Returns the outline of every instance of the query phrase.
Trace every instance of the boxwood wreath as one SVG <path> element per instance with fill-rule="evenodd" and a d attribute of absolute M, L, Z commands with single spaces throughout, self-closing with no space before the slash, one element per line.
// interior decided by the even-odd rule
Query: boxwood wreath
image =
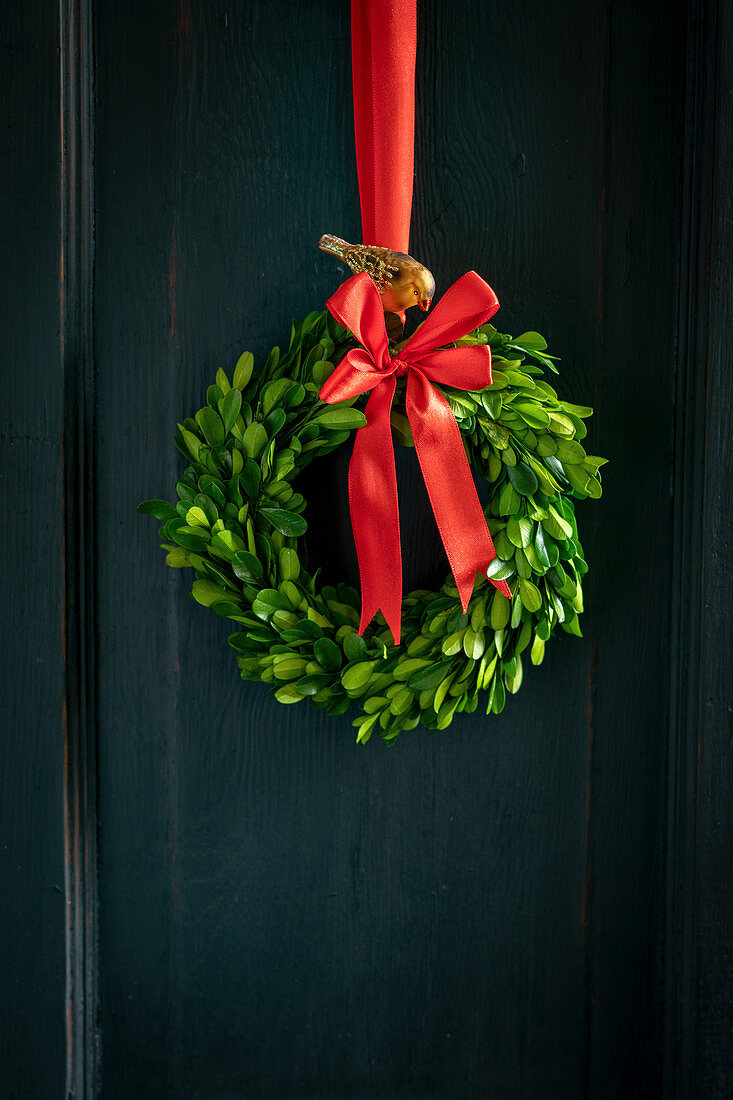
<path fill-rule="evenodd" d="M 297 476 L 309 463 L 341 446 L 366 419 L 361 411 L 368 395 L 337 405 L 325 405 L 318 396 L 321 385 L 355 341 L 325 310 L 293 324 L 289 348 L 282 357 L 276 346 L 258 369 L 250 352 L 241 355 L 230 379 L 222 368 L 207 391 L 207 404 L 180 425 L 176 443 L 189 464 L 176 485 L 179 502 L 145 501 L 138 510 L 158 517 L 168 566 L 194 568 L 192 598 L 238 626 L 229 637 L 243 680 L 267 683 L 281 704 L 304 702 L 338 716 L 355 704 L 360 712 L 353 723 L 363 744 L 375 731 L 388 742 L 419 725 L 443 731 L 457 713 L 476 711 L 480 701 L 488 713 L 501 713 L 507 696 L 520 690 L 527 656 L 533 665 L 541 664 L 547 641 L 557 628 L 579 637 L 586 563 L 578 536 L 574 500 L 602 495 L 599 468 L 605 460 L 587 455 L 581 444 L 592 409 L 563 402 L 541 375 L 546 368 L 558 373 L 542 336 L 530 331 L 515 339 L 486 324 L 457 343 L 489 343 L 493 362 L 493 385 L 481 392 L 455 392 L 442 386 L 458 422 L 473 473 L 491 487 L 486 516 L 498 556 L 488 569 L 491 577 L 507 580 L 514 595 L 511 602 L 479 575 L 467 613 L 463 614 L 451 574 L 438 591 L 414 590 L 405 597 L 402 608 L 402 643 L 396 647 L 380 613 L 361 637 L 357 635 L 360 595 L 347 584 L 321 585 L 304 549 L 306 499 L 297 490 Z M 405 379 L 399 379 L 392 422 L 397 440 L 409 446 L 409 426 L 400 405 Z"/>

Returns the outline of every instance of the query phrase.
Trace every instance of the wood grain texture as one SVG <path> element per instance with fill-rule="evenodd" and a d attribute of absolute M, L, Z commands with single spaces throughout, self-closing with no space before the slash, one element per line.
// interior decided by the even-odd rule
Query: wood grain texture
<path fill-rule="evenodd" d="M 498 291 L 500 329 L 543 331 L 561 361 L 561 396 L 595 405 L 588 450 L 611 457 L 601 503 L 578 508 L 590 570 L 583 639 L 557 638 L 500 719 L 464 715 L 442 735 L 420 730 L 358 749 L 350 721 L 276 703 L 261 685 L 241 683 L 222 622 L 189 599 L 190 574 L 165 569 L 152 521 L 134 513 L 140 499 L 170 495 L 182 463 L 172 443 L 176 422 L 199 407 L 218 367 L 288 340 L 290 320 L 320 305 L 344 274 L 315 244 L 325 230 L 356 240 L 360 229 L 350 98 L 349 14 L 346 2 L 64 0 L 65 35 L 41 4 L 15 4 L 0 77 L 11 110 L 0 140 L 15 172 L 2 210 L 8 279 L 0 310 L 8 357 L 0 431 L 12 579 L 1 666 L 14 689 L 3 759 L 3 1009 L 0 1097 L 34 1100 L 57 1096 L 190 1100 L 723 1100 L 731 1094 L 730 691 L 730 516 L 726 511 L 731 389 L 726 356 L 731 320 L 731 10 L 716 2 L 575 0 L 562 4 L 424 1 L 419 7 L 415 198 L 411 250 L 436 273 L 438 294 L 470 266 Z M 343 451 L 304 476 L 314 524 L 310 549 L 335 574 L 353 577 Z M 407 586 L 438 580 L 445 565 L 412 453 L 399 452 Z"/>
<path fill-rule="evenodd" d="M 98 15 L 98 338 L 100 463 L 99 529 L 108 551 L 102 563 L 101 901 L 105 1096 L 379 1097 L 651 1096 L 659 1093 L 662 773 L 665 739 L 665 542 L 670 536 L 669 469 L 676 258 L 673 242 L 679 197 L 680 10 L 577 4 L 550 11 L 535 5 L 470 4 L 458 21 L 450 5 L 421 5 L 416 194 L 412 250 L 439 273 L 439 291 L 471 265 L 496 286 L 508 330 L 538 327 L 564 357 L 562 393 L 597 405 L 592 448 L 613 457 L 605 504 L 581 511 L 592 571 L 586 641 L 558 640 L 500 721 L 466 717 L 443 736 L 414 733 L 389 751 L 379 744 L 355 752 L 350 723 L 279 706 L 256 686 L 239 684 L 225 644 L 226 627 L 187 600 L 188 577 L 165 573 L 133 505 L 172 486 L 178 461 L 166 437 L 176 419 L 194 409 L 217 366 L 287 338 L 289 320 L 321 302 L 335 283 L 334 265 L 310 246 L 324 228 L 352 237 L 358 224 L 349 98 L 347 12 L 341 3 L 314 5 L 163 5 L 157 9 L 100 7 Z M 628 478 L 645 469 L 644 494 L 631 498 Z M 333 468 L 320 485 L 325 500 L 338 499 Z M 651 402 L 660 410 L 649 432 L 639 411 Z"/>
<path fill-rule="evenodd" d="M 699 618 L 687 635 L 700 673 L 693 702 L 693 718 L 685 732 L 695 762 L 687 777 L 691 782 L 683 820 L 694 840 L 693 880 L 687 884 L 691 897 L 683 939 L 675 944 L 685 961 L 693 960 L 686 1047 L 690 1057 L 683 1095 L 721 1100 L 733 1091 L 730 1036 L 733 1028 L 733 897 L 729 857 L 733 848 L 733 770 L 731 766 L 731 716 L 733 709 L 730 669 L 733 616 L 731 612 L 733 518 L 727 496 L 733 462 L 731 427 L 733 396 L 730 369 L 730 344 L 733 331 L 733 201 L 729 184 L 733 167 L 733 14 L 729 5 L 717 4 L 695 9 L 709 53 L 700 61 L 707 84 L 708 127 L 704 130 L 700 164 L 705 185 L 701 192 L 706 264 L 694 282 L 699 310 L 693 317 L 701 329 L 696 347 L 701 353 L 694 365 L 698 376 L 694 392 L 703 426 L 687 459 L 698 462 L 698 472 L 687 475 L 688 490 L 701 486 L 697 506 L 701 520 L 699 572 Z"/>
<path fill-rule="evenodd" d="M 65 1076 L 65 931 L 63 810 L 65 674 L 63 656 L 64 577 L 62 436 L 63 430 L 63 378 L 59 342 L 59 119 L 58 22 L 56 10 L 39 3 L 26 3 L 5 13 L 0 62 L 0 100 L 6 108 L 0 135 L 0 158 L 4 167 L 0 208 L 3 290 L 0 300 L 0 329 L 3 335 L 2 400 L 0 404 L 0 490 L 5 528 L 4 568 L 6 580 L 0 660 L 3 686 L 3 744 L 0 771 L 0 891 L 2 914 L 0 969 L 3 993 L 0 1014 L 0 1095 L 9 1100 L 63 1095 Z"/>
<path fill-rule="evenodd" d="M 685 1098 L 696 1096 L 697 1011 L 710 1011 L 697 1003 L 697 895 L 700 889 L 699 862 L 701 858 L 699 820 L 700 765 L 702 724 L 700 682 L 710 620 L 706 598 L 706 481 L 712 471 L 706 460 L 711 349 L 713 208 L 716 183 L 715 149 L 725 149 L 716 134 L 718 122 L 717 51 L 718 15 L 717 4 L 691 3 L 687 52 L 683 194 L 681 207 L 679 333 L 678 338 L 674 464 L 674 571 L 671 610 L 670 648 L 672 681 L 668 766 L 665 961 L 665 1052 L 663 1084 L 664 1096 Z"/>

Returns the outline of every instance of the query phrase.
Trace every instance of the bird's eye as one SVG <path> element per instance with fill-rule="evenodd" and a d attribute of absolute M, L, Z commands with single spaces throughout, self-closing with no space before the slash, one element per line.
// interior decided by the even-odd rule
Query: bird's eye
<path fill-rule="evenodd" d="M 417 296 L 418 296 L 418 291 L 416 288 L 414 291 L 414 295 Z"/>

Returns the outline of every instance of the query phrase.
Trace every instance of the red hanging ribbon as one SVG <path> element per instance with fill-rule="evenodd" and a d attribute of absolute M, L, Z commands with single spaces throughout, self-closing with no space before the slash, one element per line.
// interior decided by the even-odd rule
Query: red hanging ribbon
<path fill-rule="evenodd" d="M 408 253 L 413 184 L 415 95 L 414 90 L 416 51 L 416 0 L 351 0 L 352 72 L 356 151 L 364 243 L 380 245 Z"/>
<path fill-rule="evenodd" d="M 491 357 L 487 346 L 450 349 L 443 347 L 489 319 L 499 306 L 493 290 L 472 271 L 457 281 L 394 360 L 389 357 L 382 305 L 371 279 L 365 273 L 348 280 L 326 304 L 338 321 L 352 332 L 363 348 L 351 350 L 321 389 L 320 395 L 326 402 L 336 402 L 372 390 L 366 407 L 367 425 L 357 432 L 349 473 L 350 510 L 362 581 L 361 634 L 380 608 L 398 644 L 400 637 L 402 574 L 398 503 L 390 414 L 397 376 L 407 374 L 406 409 L 430 500 L 465 612 L 477 572 L 483 572 L 497 555 L 478 499 L 456 421 L 444 396 L 431 385 L 431 380 L 464 389 L 483 389 L 491 383 Z M 408 252 L 413 185 L 417 0 L 351 0 L 352 60 L 355 138 L 364 242 Z M 511 595 L 505 582 L 492 582 L 506 597 Z"/>
<path fill-rule="evenodd" d="M 395 640 L 399 644 L 402 594 L 402 568 L 398 503 L 390 414 L 397 377 L 407 375 L 406 411 L 431 504 L 465 613 L 478 571 L 484 574 L 496 553 L 475 488 L 459 429 L 446 397 L 430 384 L 436 382 L 460 389 L 481 390 L 491 384 L 491 357 L 488 345 L 445 347 L 487 321 L 499 307 L 494 291 L 474 272 L 468 272 L 452 286 L 395 358 L 390 358 L 381 300 L 371 279 L 365 272 L 348 279 L 325 304 L 336 319 L 363 346 L 349 351 L 320 390 L 320 398 L 332 404 L 372 390 L 365 411 L 368 423 L 357 431 L 349 472 L 350 511 L 360 569 L 362 593 L 361 634 L 380 608 Z M 505 581 L 491 581 L 507 598 L 512 595 Z"/>

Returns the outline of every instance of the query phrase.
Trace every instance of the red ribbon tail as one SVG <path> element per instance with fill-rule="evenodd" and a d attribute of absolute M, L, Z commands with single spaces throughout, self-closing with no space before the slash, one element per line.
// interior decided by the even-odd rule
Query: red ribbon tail
<path fill-rule="evenodd" d="M 502 595 L 511 600 L 512 598 L 512 593 L 506 581 L 500 581 L 488 578 L 490 581 Z M 496 556 L 496 552 L 494 550 L 494 556 Z M 492 541 L 492 548 L 493 546 L 493 539 Z"/>
<path fill-rule="evenodd" d="M 413 369 L 409 374 L 406 404 L 418 458 L 441 537 L 458 590 L 463 611 L 467 610 L 477 572 L 485 576 L 487 568 L 497 555 L 476 490 L 458 426 L 446 398 L 434 388 L 419 370 Z M 499 591 L 510 597 L 510 592 L 505 581 L 491 581 Z"/>
<path fill-rule="evenodd" d="M 392 633 L 395 644 L 399 645 L 402 595 L 402 571 L 397 483 L 390 420 L 390 411 L 396 383 L 393 375 L 388 375 L 372 392 L 365 408 L 367 424 L 357 431 L 349 471 L 349 493 L 351 518 L 360 571 L 362 606 L 359 634 L 362 634 L 376 613 L 381 610 Z"/>

